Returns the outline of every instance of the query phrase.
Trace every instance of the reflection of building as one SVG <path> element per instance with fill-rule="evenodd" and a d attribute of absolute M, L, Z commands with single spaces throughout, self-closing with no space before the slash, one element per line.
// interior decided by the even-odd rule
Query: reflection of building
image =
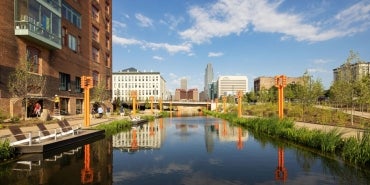
<path fill-rule="evenodd" d="M 220 76 L 218 79 L 218 88 L 217 86 L 218 94 L 217 92 L 218 97 L 232 95 L 237 95 L 238 90 L 243 92 L 243 94 L 247 92 L 248 88 L 248 80 L 246 76 Z"/>
<path fill-rule="evenodd" d="M 136 129 L 134 133 L 134 130 L 126 132 L 122 132 L 113 136 L 113 147 L 115 148 L 119 148 L 123 150 L 128 152 L 142 149 L 159 149 L 161 146 L 164 139 L 164 136 L 163 129 L 161 129 L 158 123 L 155 123 L 152 122 L 133 129 Z M 134 142 L 137 146 L 132 146 Z"/>
<path fill-rule="evenodd" d="M 112 99 L 118 98 L 123 101 L 130 101 L 131 97 L 130 93 L 133 89 L 137 91 L 137 100 L 142 101 L 150 100 L 150 97 L 153 96 L 155 101 L 160 100 L 158 99 L 166 100 L 169 98 L 167 94 L 166 87 L 166 82 L 160 74 L 159 72 L 141 72 L 134 68 L 129 68 L 118 72 L 114 72 L 112 76 L 113 81 L 112 94 Z"/>
<path fill-rule="evenodd" d="M 207 152 L 212 152 L 214 147 L 214 138 L 218 138 L 220 142 L 234 142 L 234 140 L 237 144 L 237 149 L 241 149 L 244 142 L 248 140 L 248 131 L 244 130 L 239 127 L 230 126 L 225 120 L 223 123 L 205 124 L 205 141 Z"/>
<path fill-rule="evenodd" d="M 15 117 L 20 117 L 22 102 L 12 99 L 8 88 L 9 76 L 21 62 L 27 62 L 29 72 L 46 78 L 45 90 L 41 91 L 43 85 L 37 84 L 28 84 L 28 88 L 35 91 L 27 91 L 27 95 L 30 106 L 39 101 L 43 108 L 52 110 L 53 106 L 51 99 L 56 94 L 60 97 L 61 113 L 78 114 L 82 113 L 83 93 L 81 86 L 81 76 L 93 76 L 94 86 L 101 82 L 105 84 L 109 92 L 111 88 L 111 81 L 112 65 L 111 61 L 112 49 L 112 5 L 111 0 L 89 1 L 63 0 L 0 0 L 1 17 L 0 22 L 1 27 L 0 32 L 0 55 L 1 59 L 0 66 L 0 111 Z"/>

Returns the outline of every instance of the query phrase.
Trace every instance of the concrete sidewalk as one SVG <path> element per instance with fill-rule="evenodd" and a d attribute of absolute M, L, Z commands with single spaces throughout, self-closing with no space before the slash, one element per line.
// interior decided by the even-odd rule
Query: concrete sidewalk
<path fill-rule="evenodd" d="M 365 130 L 361 129 L 350 128 L 334 126 L 317 124 L 308 123 L 300 122 L 295 122 L 294 125 L 299 128 L 300 128 L 304 127 L 308 129 L 313 130 L 317 129 L 318 130 L 329 131 L 335 129 L 339 129 L 337 130 L 341 133 L 343 133 L 342 138 L 357 137 L 362 137 Z"/>

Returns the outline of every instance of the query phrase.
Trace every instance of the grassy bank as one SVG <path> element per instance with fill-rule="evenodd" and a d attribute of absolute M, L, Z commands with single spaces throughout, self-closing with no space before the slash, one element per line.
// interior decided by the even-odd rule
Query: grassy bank
<path fill-rule="evenodd" d="M 342 139 L 342 134 L 336 129 L 326 132 L 319 130 L 310 130 L 306 128 L 295 128 L 293 121 L 287 119 L 269 118 L 238 118 L 236 114 L 232 113 L 226 114 L 203 110 L 205 114 L 224 119 L 228 121 L 242 126 L 256 132 L 266 134 L 271 137 L 285 139 L 301 145 L 316 149 L 329 154 L 338 154 L 343 160 L 353 164 L 366 166 L 370 165 L 370 136 L 367 131 L 361 139 L 351 137 L 353 138 Z"/>

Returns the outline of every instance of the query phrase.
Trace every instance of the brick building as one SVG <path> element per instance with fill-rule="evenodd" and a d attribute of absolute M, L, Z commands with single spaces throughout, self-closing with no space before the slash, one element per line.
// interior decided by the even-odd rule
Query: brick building
<path fill-rule="evenodd" d="M 183 89 L 176 89 L 175 94 L 174 101 L 191 101 L 195 102 L 199 101 L 199 94 L 198 89 L 194 88 L 195 89 L 187 89 L 189 90 Z"/>
<path fill-rule="evenodd" d="M 0 84 L 0 111 L 3 115 L 21 117 L 25 115 L 21 108 L 23 102 L 28 102 L 27 118 L 32 115 L 32 107 L 38 101 L 44 109 L 54 112 L 54 96 L 58 95 L 60 102 L 60 108 L 61 114 L 81 114 L 83 105 L 83 89 L 80 88 L 81 76 L 92 76 L 94 85 L 101 83 L 106 84 L 106 91 L 111 91 L 112 64 L 111 60 L 112 52 L 112 4 L 111 0 L 1 0 L 0 5 Z M 27 94 L 27 101 L 15 97 L 10 93 L 8 85 L 9 77 L 21 62 L 25 62 L 30 66 L 29 73 L 44 77 L 46 81 L 44 90 Z M 32 86 L 37 86 L 37 84 L 30 84 L 26 87 Z"/>
<path fill-rule="evenodd" d="M 256 92 L 256 93 L 262 90 L 267 90 L 274 86 L 275 86 L 275 77 L 267 77 L 263 76 L 254 79 L 254 92 Z M 300 77 L 287 77 L 286 82 L 288 84 L 292 84 L 296 83 L 298 84 L 302 82 L 302 78 Z"/>

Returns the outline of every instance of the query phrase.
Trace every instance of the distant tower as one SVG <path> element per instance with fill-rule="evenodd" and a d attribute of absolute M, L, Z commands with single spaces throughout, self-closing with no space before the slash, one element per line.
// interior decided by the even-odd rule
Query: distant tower
<path fill-rule="evenodd" d="M 210 88 L 210 84 L 212 83 L 214 75 L 213 72 L 213 68 L 211 63 L 208 63 L 206 68 L 205 70 L 204 87 L 204 91 L 206 100 L 209 100 L 210 98 L 210 94 L 209 90 Z"/>
<path fill-rule="evenodd" d="M 181 87 L 179 88 L 186 90 L 187 90 L 187 79 L 186 78 L 182 78 L 180 84 L 181 82 Z"/>

